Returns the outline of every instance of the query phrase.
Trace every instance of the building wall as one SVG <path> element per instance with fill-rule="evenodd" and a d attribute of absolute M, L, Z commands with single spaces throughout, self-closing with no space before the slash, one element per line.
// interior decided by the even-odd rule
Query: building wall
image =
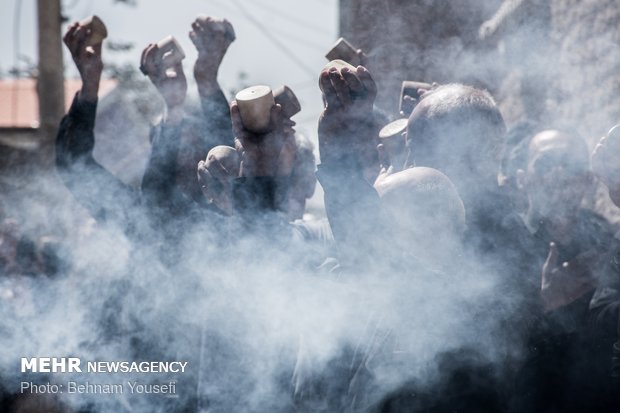
<path fill-rule="evenodd" d="M 375 77 L 380 89 L 378 102 L 381 107 L 394 114 L 397 109 L 401 82 L 407 80 L 446 82 L 457 80 L 487 86 L 489 82 L 485 75 L 474 68 L 479 66 L 472 54 L 472 50 L 479 50 L 477 43 L 478 27 L 500 2 L 494 0 L 482 2 L 473 0 L 447 1 L 412 0 L 340 0 L 340 33 L 356 46 L 363 49 L 369 57 L 369 68 Z"/>
<path fill-rule="evenodd" d="M 495 42 L 481 42 L 478 38 L 479 25 L 495 14 L 502 1 L 448 0 L 340 0 L 340 32 L 356 46 L 364 49 L 370 56 L 369 68 L 375 76 L 380 89 L 378 105 L 395 115 L 401 80 L 412 80 L 445 82 L 459 81 L 487 88 L 497 97 L 507 122 L 511 124 L 523 118 L 534 118 L 546 125 L 571 124 L 591 142 L 620 120 L 620 101 L 617 97 L 620 87 L 620 10 L 617 0 L 524 0 L 525 14 L 513 16 L 510 26 Z M 521 0 L 506 0 L 515 3 Z"/>

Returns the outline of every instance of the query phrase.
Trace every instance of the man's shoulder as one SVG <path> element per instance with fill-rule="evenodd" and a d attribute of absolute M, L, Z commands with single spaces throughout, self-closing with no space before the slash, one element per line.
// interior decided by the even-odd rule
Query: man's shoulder
<path fill-rule="evenodd" d="M 617 230 L 611 222 L 600 214 L 592 210 L 583 208 L 579 212 L 580 231 L 585 235 L 591 237 L 596 244 L 603 245 L 609 245 L 612 241 Z"/>

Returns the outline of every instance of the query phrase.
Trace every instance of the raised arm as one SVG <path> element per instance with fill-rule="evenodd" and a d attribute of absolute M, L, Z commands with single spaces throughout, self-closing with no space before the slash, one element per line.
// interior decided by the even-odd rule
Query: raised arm
<path fill-rule="evenodd" d="M 377 229 L 379 213 L 379 197 L 365 173 L 368 168 L 372 168 L 372 160 L 376 155 L 376 127 L 373 118 L 373 105 L 376 94 L 376 86 L 370 74 L 365 68 L 360 66 L 355 73 L 346 68 L 339 70 L 333 68 L 324 70 L 320 73 L 320 83 L 324 98 L 325 108 L 319 120 L 319 147 L 321 163 L 318 167 L 317 176 L 324 190 L 325 207 L 332 231 L 341 253 L 354 254 L 360 248 L 360 243 L 370 239 Z"/>
<path fill-rule="evenodd" d="M 142 51 L 141 64 L 141 69 L 149 78 L 164 100 L 165 106 L 163 119 L 154 132 L 152 136 L 151 154 L 142 181 L 142 193 L 143 201 L 152 212 L 171 213 L 180 213 L 187 203 L 177 186 L 178 164 L 177 160 L 182 133 L 184 115 L 184 106 L 187 90 L 187 83 L 181 62 L 176 63 L 173 67 L 169 68 L 164 63 L 163 54 L 156 44 L 150 44 Z"/>
<path fill-rule="evenodd" d="M 243 125 L 236 100 L 230 109 L 235 139 L 235 147 L 241 158 L 239 176 L 235 181 L 233 187 L 233 194 L 235 213 L 242 216 L 247 220 L 253 220 L 271 212 L 282 212 L 282 220 L 286 221 L 286 212 L 288 197 L 288 186 L 295 159 L 296 148 L 293 129 L 294 123 L 283 116 L 279 105 L 274 105 L 271 109 L 271 118 L 268 133 L 258 134 L 247 130 Z"/>
<path fill-rule="evenodd" d="M 192 30 L 189 35 L 198 52 L 198 57 L 194 66 L 194 75 L 197 85 L 203 113 L 203 121 L 201 126 L 204 132 L 205 143 L 209 149 L 218 145 L 232 145 L 233 140 L 229 107 L 228 101 L 222 91 L 217 79 L 219 68 L 229 46 L 235 39 L 235 34 L 232 25 L 225 19 L 220 19 L 208 16 L 196 18 L 192 25 Z"/>
<path fill-rule="evenodd" d="M 93 155 L 95 141 L 94 132 L 97 97 L 103 66 L 101 55 L 101 44 L 87 47 L 86 44 L 90 30 L 74 22 L 68 29 L 63 39 L 70 52 L 82 79 L 82 87 L 75 97 L 69 111 L 62 120 L 56 140 L 56 165 L 59 176 L 78 201 L 99 221 L 115 221 L 124 227 L 128 227 L 128 214 L 138 203 L 138 194 L 96 162 Z"/>

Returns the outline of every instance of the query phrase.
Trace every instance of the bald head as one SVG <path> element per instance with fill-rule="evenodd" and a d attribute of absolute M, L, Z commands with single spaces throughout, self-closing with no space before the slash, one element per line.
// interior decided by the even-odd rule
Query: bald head
<path fill-rule="evenodd" d="M 545 130 L 535 135 L 530 142 L 528 152 L 528 164 L 535 162 L 542 156 L 550 158 L 557 164 L 561 164 L 574 170 L 579 169 L 584 170 L 589 168 L 589 151 L 586 142 L 579 136 L 556 130 Z"/>
<path fill-rule="evenodd" d="M 528 197 L 530 214 L 544 218 L 561 217 L 568 217 L 576 213 L 591 183 L 589 159 L 589 152 L 586 142 L 577 135 L 555 130 L 545 130 L 535 135 L 529 143 L 528 152 L 527 169 L 519 171 L 517 176 L 519 185 L 526 193 Z"/>
<path fill-rule="evenodd" d="M 217 146 L 209 151 L 205 161 L 199 161 L 197 168 L 198 180 L 201 185 L 203 193 L 209 202 L 214 204 L 226 214 L 232 214 L 232 180 L 239 175 L 240 165 L 240 160 L 237 152 L 234 148 L 227 146 Z"/>
<path fill-rule="evenodd" d="M 211 149 L 208 154 L 205 161 L 205 166 L 210 172 L 218 177 L 230 176 L 237 177 L 239 173 L 239 165 L 240 163 L 238 154 L 236 150 L 229 146 L 220 145 Z"/>
<path fill-rule="evenodd" d="M 407 131 L 407 143 L 409 147 L 409 163 L 418 166 L 426 166 L 440 170 L 452 179 L 461 192 L 482 185 L 489 186 L 495 183 L 499 163 L 501 144 L 505 131 L 504 121 L 492 97 L 488 92 L 460 84 L 448 84 L 439 87 L 425 94 L 410 116 Z"/>
<path fill-rule="evenodd" d="M 431 235 L 446 231 L 459 233 L 463 231 L 465 226 L 465 209 L 456 189 L 448 177 L 435 169 L 423 167 L 417 167 L 404 170 L 388 177 L 377 185 L 376 189 L 380 195 L 388 226 L 395 228 L 399 228 L 422 235 Z"/>

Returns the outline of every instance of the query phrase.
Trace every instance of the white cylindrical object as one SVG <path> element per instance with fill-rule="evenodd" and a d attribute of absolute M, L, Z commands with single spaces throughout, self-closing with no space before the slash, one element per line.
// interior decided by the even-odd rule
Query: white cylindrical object
<path fill-rule="evenodd" d="M 93 46 L 102 43 L 103 39 L 107 38 L 107 29 L 105 25 L 101 19 L 97 15 L 93 15 L 80 21 L 79 25 L 84 27 L 90 30 L 89 36 L 86 42 L 86 46 Z"/>
<path fill-rule="evenodd" d="M 407 155 L 406 144 L 406 139 L 404 134 L 407 128 L 408 120 L 407 118 L 402 118 L 391 122 L 382 128 L 379 133 L 379 139 L 385 150 L 392 165 L 398 168 L 402 168 L 405 163 Z"/>
<path fill-rule="evenodd" d="M 379 133 L 379 138 L 382 140 L 400 136 L 406 131 L 408 120 L 407 118 L 402 118 L 391 122 L 382 128 Z"/>
<path fill-rule="evenodd" d="M 171 35 L 169 35 L 157 43 L 157 46 L 160 50 L 162 54 L 162 60 L 164 67 L 169 68 L 174 66 L 179 63 L 185 58 L 185 54 L 182 48 L 176 39 Z"/>
<path fill-rule="evenodd" d="M 269 130 L 271 115 L 271 109 L 275 103 L 273 94 L 270 87 L 262 85 L 257 85 L 242 90 L 236 94 L 235 98 L 244 127 L 248 130 L 257 133 L 264 133 Z"/>

